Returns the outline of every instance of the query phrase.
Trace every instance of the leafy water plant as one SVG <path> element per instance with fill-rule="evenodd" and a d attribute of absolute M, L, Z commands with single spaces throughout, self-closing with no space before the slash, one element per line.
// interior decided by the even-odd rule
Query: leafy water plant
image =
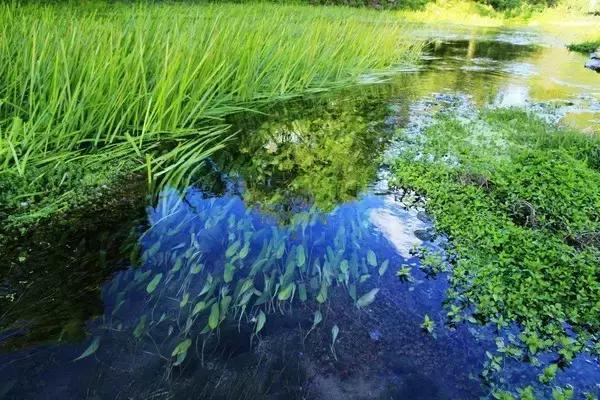
<path fill-rule="evenodd" d="M 337 355 L 335 351 L 335 343 L 336 343 L 339 332 L 339 328 L 336 323 L 336 325 L 333 326 L 331 330 L 332 338 L 330 348 L 335 360 L 337 361 Z"/>
<path fill-rule="evenodd" d="M 103 292 L 104 301 L 108 304 L 107 317 L 97 328 L 100 336 L 120 331 L 138 346 L 148 346 L 162 358 L 169 360 L 168 368 L 178 367 L 185 362 L 192 347 L 203 363 L 205 351 L 211 351 L 221 333 L 237 330 L 236 334 L 250 337 L 250 344 L 263 333 L 270 320 L 288 312 L 295 302 L 312 311 L 312 325 L 304 335 L 303 339 L 323 323 L 322 310 L 328 309 L 331 297 L 341 294 L 361 309 L 373 304 L 379 291 L 375 286 L 386 271 L 389 260 L 379 260 L 374 250 L 366 245 L 357 245 L 378 234 L 369 229 L 368 210 L 337 210 L 326 216 L 314 210 L 286 227 L 250 208 L 246 208 L 239 196 L 205 198 L 203 193 L 191 188 L 183 197 L 175 190 L 163 191 L 156 207 L 149 212 L 150 227 L 140 238 L 141 255 L 137 266 L 119 273 Z M 335 323 L 331 330 L 330 349 L 335 359 L 339 328 Z M 154 343 L 159 338 L 161 345 Z"/>
<path fill-rule="evenodd" d="M 428 314 L 425 314 L 423 321 L 420 326 L 424 331 L 431 335 L 434 335 L 435 326 L 435 322 L 430 318 Z"/>
<path fill-rule="evenodd" d="M 549 353 L 558 355 L 564 367 L 578 354 L 589 351 L 597 357 L 598 330 L 600 326 L 600 242 L 595 239 L 600 229 L 600 138 L 548 124 L 523 111 L 509 109 L 483 112 L 470 122 L 442 119 L 421 134 L 402 136 L 407 151 L 398 159 L 394 170 L 398 185 L 409 187 L 427 195 L 427 209 L 435 219 L 437 228 L 451 237 L 452 247 L 448 250 L 453 259 L 449 302 L 455 305 L 454 314 L 460 313 L 456 306 L 471 315 L 470 320 L 495 325 L 499 330 L 518 325 L 520 333 L 513 343 L 523 351 L 510 353 L 533 360 L 540 354 Z M 555 366 L 543 373 L 543 381 L 551 380 Z"/>
<path fill-rule="evenodd" d="M 412 269 L 411 267 L 407 265 L 403 265 L 397 270 L 395 275 L 397 276 L 399 280 L 405 282 L 409 282 L 413 280 L 412 273 Z"/>

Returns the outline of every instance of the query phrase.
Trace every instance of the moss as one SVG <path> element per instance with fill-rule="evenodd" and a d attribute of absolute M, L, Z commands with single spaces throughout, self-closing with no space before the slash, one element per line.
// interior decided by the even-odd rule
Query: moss
<path fill-rule="evenodd" d="M 591 349 L 598 338 L 593 336 L 600 327 L 600 249 L 598 241 L 590 240 L 600 229 L 600 172 L 598 168 L 598 153 L 600 138 L 551 126 L 522 111 L 504 110 L 483 113 L 467 124 L 450 119 L 441 120 L 418 137 L 405 135 L 403 139 L 408 150 L 395 163 L 396 184 L 415 189 L 428 197 L 427 209 L 435 219 L 437 227 L 452 239 L 453 247 L 451 252 L 455 258 L 450 296 L 452 302 L 472 311 L 477 320 L 505 327 L 515 322 L 522 327 L 521 342 L 530 355 L 543 351 L 559 351 L 567 364 L 580 349 Z M 565 347 L 569 335 L 566 326 L 571 326 L 578 335 L 579 346 L 575 352 Z"/>

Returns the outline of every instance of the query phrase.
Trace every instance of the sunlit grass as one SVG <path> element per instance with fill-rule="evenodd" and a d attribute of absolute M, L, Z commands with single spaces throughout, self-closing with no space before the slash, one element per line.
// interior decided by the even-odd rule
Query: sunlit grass
<path fill-rule="evenodd" d="M 487 6 L 476 2 L 459 0 L 441 0 L 428 3 L 423 9 L 417 10 L 404 10 L 395 12 L 399 16 L 413 22 L 432 24 L 455 24 L 478 27 L 498 27 L 506 24 L 507 20 L 503 14 L 494 10 L 491 6 Z"/>
<path fill-rule="evenodd" d="M 223 116 L 254 104 L 349 82 L 365 72 L 413 61 L 421 47 L 408 39 L 401 22 L 388 14 L 356 9 L 258 4 L 230 5 L 197 5 L 189 4 L 131 5 L 118 3 L 109 5 L 64 6 L 0 5 L 0 174 L 17 174 L 23 177 L 29 168 L 41 169 L 89 155 L 103 163 L 130 157 L 161 180 L 184 185 L 201 160 L 217 149 L 231 133 L 221 120 Z"/>

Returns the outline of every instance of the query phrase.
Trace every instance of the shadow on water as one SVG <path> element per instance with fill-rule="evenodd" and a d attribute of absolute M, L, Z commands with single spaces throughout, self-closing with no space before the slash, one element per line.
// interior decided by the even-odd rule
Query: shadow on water
<path fill-rule="evenodd" d="M 0 398 L 21 399 L 103 398 L 328 399 L 473 399 L 488 396 L 490 389 L 479 376 L 487 359 L 486 351 L 496 349 L 496 334 L 491 327 L 449 320 L 444 302 L 449 283 L 444 258 L 445 239 L 437 235 L 417 195 L 388 189 L 385 153 L 393 144 L 395 130 L 422 122 L 417 105 L 433 93 L 463 93 L 475 105 L 507 106 L 516 98 L 520 104 L 584 128 L 599 115 L 597 91 L 588 76 L 565 77 L 559 65 L 550 79 L 545 64 L 559 54 L 571 73 L 578 59 L 558 48 L 537 46 L 498 32 L 486 32 L 480 39 L 460 37 L 431 43 L 420 69 L 391 77 L 384 83 L 372 84 L 276 105 L 262 113 L 238 115 L 227 121 L 242 130 L 235 143 L 208 163 L 193 187 L 180 191 L 166 188 L 140 221 L 142 196 L 127 205 L 84 217 L 40 234 L 25 243 L 16 243 L 6 252 L 11 264 L 2 274 L 0 328 Z M 597 363 L 582 356 L 558 381 L 593 391 L 600 377 Z M 537 383 L 538 370 L 515 360 L 495 378 L 514 388 Z M 443 109 L 446 105 L 434 96 L 431 103 Z M 459 108 L 448 112 L 462 115 Z"/>

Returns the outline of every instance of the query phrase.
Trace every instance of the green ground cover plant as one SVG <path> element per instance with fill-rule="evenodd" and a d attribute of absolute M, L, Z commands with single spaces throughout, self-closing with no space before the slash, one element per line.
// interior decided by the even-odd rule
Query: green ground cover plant
<path fill-rule="evenodd" d="M 405 150 L 394 166 L 396 184 L 414 189 L 427 196 L 427 207 L 440 231 L 448 235 L 452 243 L 450 251 L 453 266 L 449 299 L 474 321 L 495 324 L 501 329 L 517 325 L 521 335 L 509 345 L 520 347 L 509 352 L 505 346 L 498 351 L 512 357 L 534 360 L 540 353 L 555 352 L 558 366 L 566 366 L 581 350 L 599 354 L 600 302 L 600 137 L 581 133 L 550 125 L 523 111 L 509 109 L 483 112 L 467 123 L 450 118 L 442 119 L 419 135 L 402 134 Z"/>

